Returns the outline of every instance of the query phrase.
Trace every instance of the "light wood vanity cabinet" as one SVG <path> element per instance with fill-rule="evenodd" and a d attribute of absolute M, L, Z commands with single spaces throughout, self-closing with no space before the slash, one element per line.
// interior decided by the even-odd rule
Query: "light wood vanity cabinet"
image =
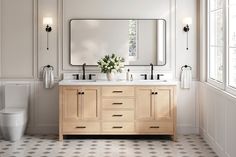
<path fill-rule="evenodd" d="M 175 135 L 175 88 L 167 86 L 161 86 L 159 87 L 137 87 L 136 90 L 136 132 L 141 133 L 151 133 L 166 134 L 170 134 Z"/>
<path fill-rule="evenodd" d="M 72 134 L 83 133 L 87 134 L 94 133 L 99 133 L 100 131 L 99 114 L 100 114 L 99 110 L 100 104 L 100 88 L 98 87 L 94 87 L 90 86 L 86 87 L 68 86 L 61 86 L 60 89 L 60 139 L 63 139 L 62 134 Z"/>
<path fill-rule="evenodd" d="M 175 86 L 122 86 L 104 86 L 100 85 L 94 86 L 84 86 L 60 85 L 60 122 L 59 137 L 61 141 L 64 135 L 68 135 L 97 134 L 163 134 L 175 136 L 176 115 L 175 106 L 176 101 L 175 96 Z"/>

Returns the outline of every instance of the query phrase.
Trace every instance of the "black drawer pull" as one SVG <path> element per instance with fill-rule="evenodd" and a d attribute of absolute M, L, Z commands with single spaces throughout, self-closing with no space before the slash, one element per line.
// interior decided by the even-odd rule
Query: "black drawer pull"
<path fill-rule="evenodd" d="M 122 117 L 124 115 L 112 115 L 112 117 Z"/>
<path fill-rule="evenodd" d="M 123 91 L 114 91 L 111 93 L 123 93 Z"/>
<path fill-rule="evenodd" d="M 77 129 L 82 129 L 86 128 L 86 126 L 76 126 Z"/>
<path fill-rule="evenodd" d="M 112 105 L 122 105 L 124 103 L 112 103 Z"/>
<path fill-rule="evenodd" d="M 158 126 L 150 126 L 150 128 L 161 128 Z"/>
<path fill-rule="evenodd" d="M 156 93 L 152 92 L 150 93 L 153 95 Z"/>
<path fill-rule="evenodd" d="M 111 128 L 116 129 L 120 129 L 124 127 L 120 126 L 114 126 Z"/>

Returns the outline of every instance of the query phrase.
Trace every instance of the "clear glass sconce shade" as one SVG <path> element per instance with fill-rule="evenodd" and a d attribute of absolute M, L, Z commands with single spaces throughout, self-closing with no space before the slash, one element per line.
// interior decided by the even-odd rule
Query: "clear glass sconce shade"
<path fill-rule="evenodd" d="M 183 19 L 183 24 L 186 25 L 191 25 L 192 23 L 192 18 L 191 17 L 187 17 Z"/>
<path fill-rule="evenodd" d="M 44 17 L 43 20 L 43 25 L 52 25 L 53 23 L 52 17 Z"/>

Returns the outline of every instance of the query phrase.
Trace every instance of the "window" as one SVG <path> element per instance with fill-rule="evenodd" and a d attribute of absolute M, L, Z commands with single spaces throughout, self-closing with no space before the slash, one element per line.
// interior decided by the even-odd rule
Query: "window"
<path fill-rule="evenodd" d="M 236 88 L 236 2 L 235 0 L 233 5 L 233 3 L 230 3 L 234 1 L 232 0 L 229 3 L 229 11 L 228 9 L 229 15 L 229 21 L 228 19 L 229 30 L 228 41 L 229 39 L 228 52 L 228 67 L 229 65 L 228 73 L 229 77 L 227 78 L 229 79 L 228 82 L 230 87 L 235 88 Z"/>
<path fill-rule="evenodd" d="M 224 37 L 223 20 L 223 7 L 222 0 L 210 0 L 209 5 L 209 31 L 209 78 L 220 83 L 224 82 L 223 81 L 223 58 L 224 44 L 223 35 Z"/>
<path fill-rule="evenodd" d="M 129 20 L 129 31 L 128 29 L 129 33 L 129 60 L 135 61 L 136 59 L 137 61 L 137 20 Z"/>
<path fill-rule="evenodd" d="M 221 88 L 232 93 L 236 94 L 236 0 L 208 0 L 208 82 Z"/>

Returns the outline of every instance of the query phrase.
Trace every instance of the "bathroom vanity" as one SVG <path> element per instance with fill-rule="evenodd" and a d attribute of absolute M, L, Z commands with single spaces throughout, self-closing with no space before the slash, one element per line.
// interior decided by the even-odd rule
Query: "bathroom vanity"
<path fill-rule="evenodd" d="M 63 135 L 143 135 L 171 135 L 174 141 L 176 134 L 176 82 L 165 82 L 149 80 L 145 81 L 134 81 L 130 82 L 122 81 L 114 82 L 110 81 L 88 81 L 64 80 L 59 83 L 60 102 L 59 111 L 60 112 L 59 117 L 59 140 L 63 140 Z"/>

